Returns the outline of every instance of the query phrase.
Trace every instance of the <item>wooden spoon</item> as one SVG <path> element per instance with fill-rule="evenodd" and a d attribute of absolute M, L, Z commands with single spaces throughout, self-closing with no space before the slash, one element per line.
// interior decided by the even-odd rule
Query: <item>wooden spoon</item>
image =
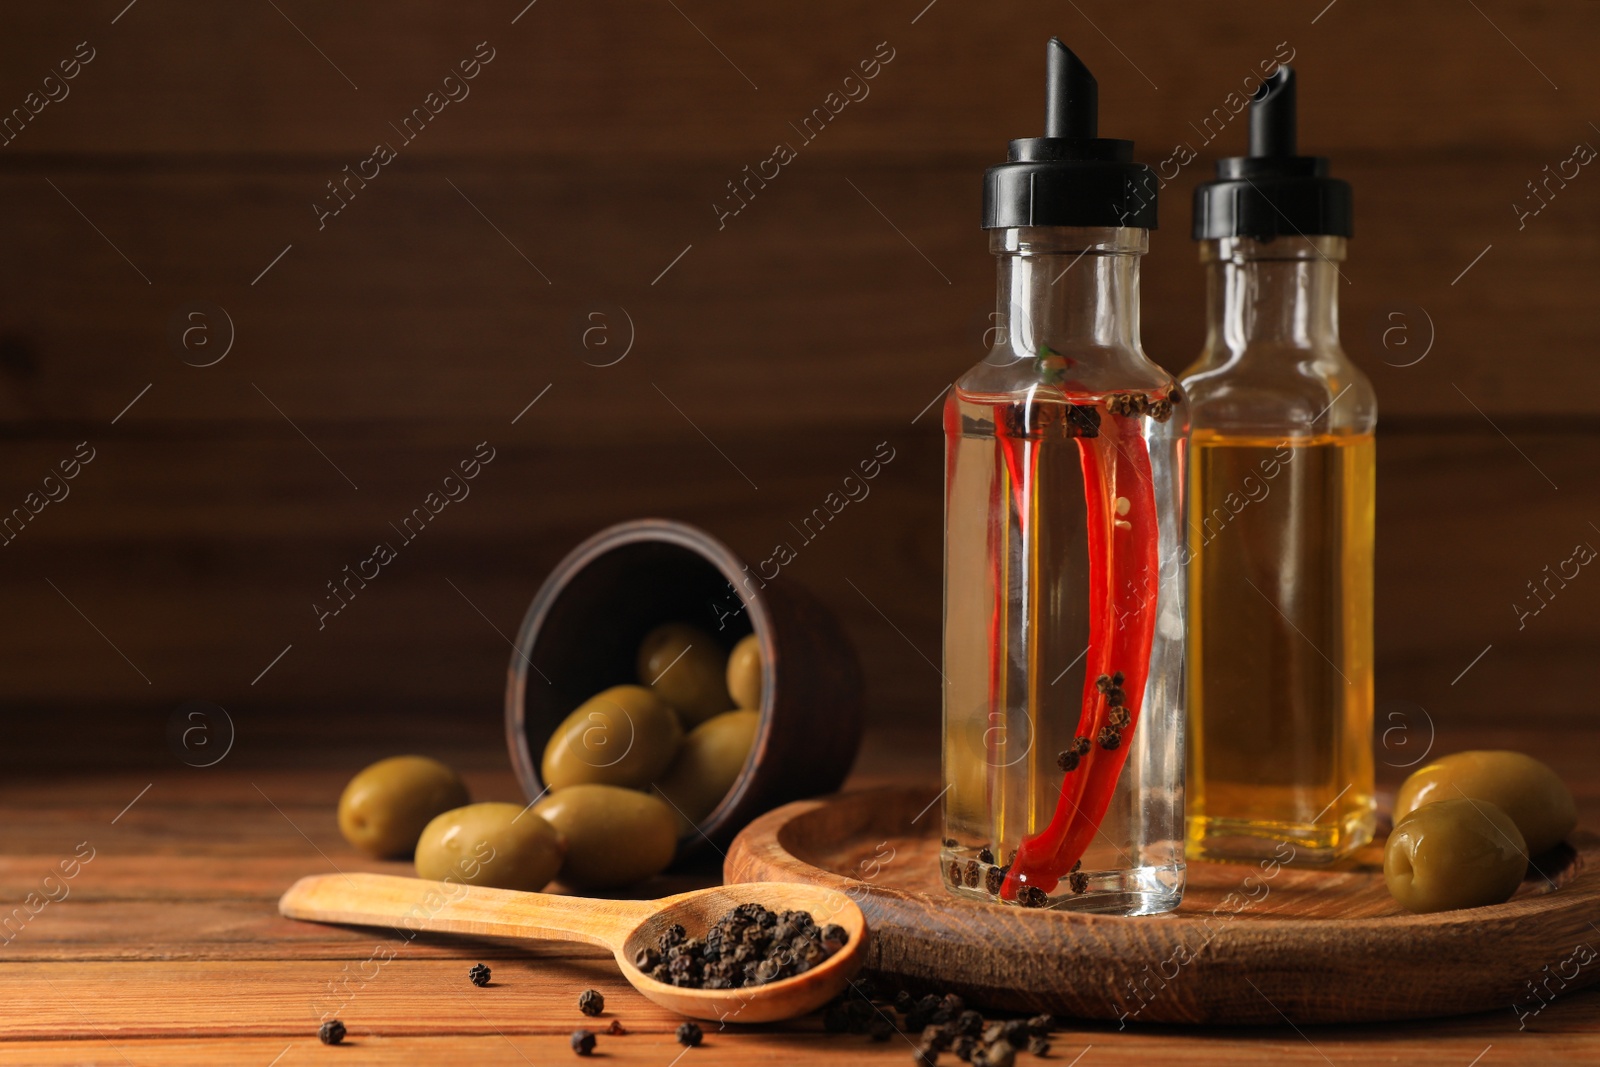
<path fill-rule="evenodd" d="M 762 1023 L 805 1015 L 838 996 L 865 961 L 869 934 L 864 914 L 846 894 L 816 886 L 772 882 L 720 886 L 648 901 L 600 899 L 495 889 L 377 874 L 317 875 L 298 880 L 279 901 L 281 915 L 300 920 L 392 928 L 404 938 L 421 931 L 542 940 L 578 941 L 611 949 L 625 978 L 649 999 L 682 1015 L 721 1022 Z M 681 988 L 657 981 L 633 965 L 634 954 L 642 947 L 655 947 L 658 936 L 672 924 L 680 924 L 693 936 L 700 936 L 730 909 L 751 901 L 775 911 L 808 910 L 819 926 L 836 923 L 849 934 L 845 947 L 804 974 L 757 986 L 725 990 Z"/>

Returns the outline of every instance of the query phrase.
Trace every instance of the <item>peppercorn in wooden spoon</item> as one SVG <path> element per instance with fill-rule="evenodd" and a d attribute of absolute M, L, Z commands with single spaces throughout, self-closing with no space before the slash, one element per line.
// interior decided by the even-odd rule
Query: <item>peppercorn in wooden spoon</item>
<path fill-rule="evenodd" d="M 384 875 L 315 875 L 296 882 L 278 902 L 281 915 L 299 920 L 392 928 L 403 937 L 417 931 L 590 943 L 612 950 L 624 977 L 649 999 L 684 1016 L 740 1023 L 763 1023 L 805 1015 L 838 996 L 865 961 L 869 934 L 864 914 L 846 894 L 816 886 L 768 882 L 715 887 L 650 901 L 613 900 L 513 891 Z"/>

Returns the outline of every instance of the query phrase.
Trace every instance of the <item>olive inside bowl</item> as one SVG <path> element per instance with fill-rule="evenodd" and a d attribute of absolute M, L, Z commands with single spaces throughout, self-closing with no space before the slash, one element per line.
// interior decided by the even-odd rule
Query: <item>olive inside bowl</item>
<path fill-rule="evenodd" d="M 763 673 L 757 732 L 741 773 L 717 807 L 678 842 L 680 858 L 711 842 L 721 849 L 751 819 L 783 803 L 837 790 L 860 748 L 863 685 L 858 657 L 833 616 L 785 573 L 765 578 L 704 530 L 677 521 L 650 519 L 623 523 L 599 532 L 575 548 L 550 573 L 524 616 L 509 666 L 506 705 L 507 741 L 516 775 L 530 803 L 546 792 L 539 769 L 545 744 L 562 721 L 583 702 L 612 686 L 637 683 L 637 654 L 646 633 L 662 623 L 685 622 L 701 628 L 728 651 L 745 635 L 756 633 L 761 649 Z"/>

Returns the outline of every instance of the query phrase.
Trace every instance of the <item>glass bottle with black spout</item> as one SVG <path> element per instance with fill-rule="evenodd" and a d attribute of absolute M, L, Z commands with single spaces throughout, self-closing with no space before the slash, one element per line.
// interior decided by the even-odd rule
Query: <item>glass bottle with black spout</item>
<path fill-rule="evenodd" d="M 981 900 L 1122 914 L 1156 913 L 1177 907 L 1183 889 L 1182 788 L 1184 586 L 1180 553 L 1186 407 L 1172 378 L 1143 355 L 1139 335 L 1139 261 L 1155 223 L 1155 175 L 1132 159 L 1132 143 L 1097 137 L 1097 83 L 1059 39 L 1049 44 L 1046 137 L 1012 141 L 1008 161 L 985 174 L 985 226 L 999 264 L 997 327 L 988 356 L 959 379 L 945 405 L 946 495 L 943 879 L 951 892 Z"/>
<path fill-rule="evenodd" d="M 1224 860 L 1332 861 L 1369 842 L 1373 833 L 1373 607 L 1375 398 L 1371 385 L 1339 347 L 1337 299 L 1352 218 L 1350 186 L 1328 176 L 1325 158 L 1296 156 L 1295 86 L 1291 69 L 1282 66 L 1251 101 L 1250 156 L 1218 161 L 1218 179 L 1196 189 L 1194 231 L 1208 275 L 1209 317 L 1205 349 L 1182 379 L 1193 425 L 1188 565 L 1190 586 L 1188 856 Z"/>

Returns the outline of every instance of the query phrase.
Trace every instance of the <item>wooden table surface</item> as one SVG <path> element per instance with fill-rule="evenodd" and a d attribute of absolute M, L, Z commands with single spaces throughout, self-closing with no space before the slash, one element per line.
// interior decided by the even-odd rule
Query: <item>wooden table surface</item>
<path fill-rule="evenodd" d="M 682 1053 L 672 1034 L 680 1020 L 631 991 L 605 953 L 577 946 L 488 943 L 438 938 L 405 943 L 379 932 L 298 924 L 277 917 L 275 899 L 297 876 L 334 870 L 406 872 L 406 864 L 373 862 L 354 854 L 337 833 L 333 808 L 344 779 L 360 762 L 326 750 L 306 749 L 247 764 L 243 757 L 207 768 L 95 764 L 14 771 L 0 785 L 5 844 L 0 867 L 0 1064 L 158 1064 L 455 1063 L 526 1066 L 569 1061 L 568 1034 L 579 1025 L 601 1030 L 615 1017 L 631 1032 L 600 1038 L 599 1050 L 614 1062 L 669 1067 Z M 1213 1030 L 1066 1023 L 1045 1062 L 1092 1065 L 1184 1059 L 1209 1063 L 1396 1063 L 1488 1067 L 1512 1063 L 1591 1063 L 1600 1058 L 1600 994 L 1563 995 L 1521 1027 L 1512 1009 L 1464 1018 L 1402 1025 Z M 876 1045 L 863 1036 L 828 1034 L 815 1016 L 780 1026 L 709 1031 L 695 1061 L 735 1063 L 909 1063 L 912 1041 L 902 1035 Z M 937 760 L 926 736 L 872 734 L 851 784 L 932 780 Z M 1547 758 L 1575 785 L 1587 825 L 1600 823 L 1600 788 L 1588 773 L 1600 749 L 1593 735 L 1574 731 L 1520 743 Z M 477 799 L 516 799 L 517 791 L 502 754 L 484 747 L 458 758 Z M 315 1037 L 319 1019 L 334 1008 L 351 1034 L 342 1048 L 324 1048 Z M 1508 736 L 1441 733 L 1436 751 L 1508 743 Z M 590 986 L 605 993 L 606 1015 L 589 1021 L 576 1010 L 577 993 Z M 716 856 L 701 871 L 663 878 L 650 895 L 716 877 Z M 494 969 L 488 988 L 471 986 L 466 970 L 480 960 Z M 60 862 L 76 858 L 73 878 L 60 878 Z"/>

